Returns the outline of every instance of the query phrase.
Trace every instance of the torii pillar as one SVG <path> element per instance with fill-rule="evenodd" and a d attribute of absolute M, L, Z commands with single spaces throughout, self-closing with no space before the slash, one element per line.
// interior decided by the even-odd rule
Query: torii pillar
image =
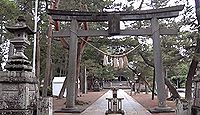
<path fill-rule="evenodd" d="M 78 40 L 77 33 L 78 27 L 78 23 L 76 19 L 72 19 L 71 23 L 70 30 L 69 52 L 68 71 L 67 80 L 67 89 L 66 100 L 67 100 L 66 104 L 66 108 L 62 108 L 62 112 L 70 113 L 71 112 L 79 113 L 80 111 L 75 105 L 75 100 L 76 92 L 75 94 L 76 82 L 75 84 L 76 80 L 76 73 L 77 57 L 77 50 Z"/>
<path fill-rule="evenodd" d="M 167 112 L 174 111 L 171 107 L 167 107 L 166 102 L 167 95 L 166 93 L 164 79 L 165 75 L 164 74 L 162 58 L 161 53 L 162 55 L 161 50 L 161 45 L 160 34 L 160 30 L 158 20 L 156 17 L 153 17 L 151 20 L 152 37 L 153 41 L 153 47 L 154 59 L 155 75 L 157 87 L 157 93 L 158 103 L 158 107 L 150 109 L 151 112 Z"/>

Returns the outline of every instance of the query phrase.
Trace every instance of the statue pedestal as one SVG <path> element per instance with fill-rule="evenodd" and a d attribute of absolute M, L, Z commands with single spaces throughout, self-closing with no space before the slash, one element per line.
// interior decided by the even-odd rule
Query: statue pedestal
<path fill-rule="evenodd" d="M 71 108 L 62 108 L 61 110 L 57 110 L 54 112 L 65 113 L 81 113 L 83 111 L 81 110 L 77 107 L 73 107 Z"/>
<path fill-rule="evenodd" d="M 20 71 L 0 71 L 0 114 L 3 115 L 34 115 L 32 114 L 36 111 L 37 101 L 37 81 L 33 73 L 32 72 Z"/>
<path fill-rule="evenodd" d="M 34 34 L 34 32 L 27 26 L 25 22 L 26 22 L 25 18 L 23 16 L 19 16 L 18 21 L 15 25 L 11 26 L 6 26 L 6 29 L 10 32 L 14 34 L 14 38 L 9 41 L 14 45 L 15 51 L 16 49 L 15 54 L 9 57 L 9 59 L 6 64 L 5 69 L 8 71 L 0 71 L 0 115 L 36 115 L 37 113 L 37 106 L 38 92 L 39 94 L 37 83 L 38 83 L 34 73 L 31 72 L 32 68 L 31 64 L 28 60 L 28 58 L 24 55 L 24 51 L 27 45 L 29 45 L 28 36 L 29 35 Z"/>
<path fill-rule="evenodd" d="M 39 113 L 36 115 L 53 115 L 53 98 L 51 97 L 44 97 L 43 99 L 39 100 L 38 104 L 40 104 L 37 106 L 41 107 L 39 109 Z"/>
<path fill-rule="evenodd" d="M 175 110 L 170 107 L 157 107 L 149 109 L 150 112 L 153 113 L 166 113 L 175 112 Z"/>

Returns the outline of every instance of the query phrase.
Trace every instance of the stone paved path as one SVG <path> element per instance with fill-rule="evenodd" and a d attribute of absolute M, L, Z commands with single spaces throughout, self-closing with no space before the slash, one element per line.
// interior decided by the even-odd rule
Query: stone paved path
<path fill-rule="evenodd" d="M 119 98 L 124 98 L 123 103 L 123 107 L 122 107 L 125 112 L 125 115 L 151 115 L 151 113 L 149 112 L 142 106 L 126 93 L 122 90 L 120 88 L 117 93 Z M 100 98 L 89 107 L 82 113 L 80 114 L 83 115 L 105 115 L 105 113 L 107 109 L 107 102 L 106 98 L 112 97 L 112 91 L 110 90 L 106 93 Z"/>

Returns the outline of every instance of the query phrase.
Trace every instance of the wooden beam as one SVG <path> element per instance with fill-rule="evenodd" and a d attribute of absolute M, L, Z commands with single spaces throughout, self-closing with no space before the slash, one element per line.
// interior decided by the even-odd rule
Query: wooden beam
<path fill-rule="evenodd" d="M 109 15 L 113 14 L 117 14 L 120 15 L 120 20 L 123 21 L 140 20 L 148 20 L 154 17 L 158 19 L 175 17 L 178 16 L 179 12 L 179 11 L 183 10 L 184 6 L 182 5 L 178 6 L 176 6 L 164 8 L 147 10 L 136 11 L 126 12 L 86 12 L 74 11 L 56 10 L 48 10 L 48 14 L 52 16 L 53 20 L 58 21 L 70 21 L 73 19 L 77 19 L 75 20 L 82 22 L 80 21 L 86 22 L 84 21 L 91 22 L 108 21 L 109 19 L 108 20 Z"/>
<path fill-rule="evenodd" d="M 173 12 L 165 12 L 161 13 L 149 14 L 140 14 L 126 15 L 120 16 L 120 20 L 123 21 L 127 21 L 142 20 L 150 20 L 151 18 L 156 17 L 158 19 L 168 18 L 177 17 L 179 14 L 179 12 L 177 11 Z M 70 21 L 75 18 L 77 21 L 82 22 L 100 22 L 109 21 L 108 16 L 97 15 L 89 16 L 75 16 L 59 15 L 54 14 L 52 15 L 51 15 L 53 19 L 53 20 L 58 21 Z"/>
<path fill-rule="evenodd" d="M 78 30 L 77 32 L 77 36 L 79 37 L 92 36 L 90 37 L 101 36 L 109 36 L 108 31 L 106 30 Z M 127 35 L 127 36 L 131 35 L 129 36 L 135 36 L 150 35 L 148 36 L 152 35 L 152 31 L 151 28 L 147 28 L 145 29 L 126 30 L 121 30 L 120 33 L 121 36 Z M 67 29 L 63 29 L 57 32 L 53 32 L 53 37 L 55 38 L 66 37 L 70 37 L 70 30 L 68 27 Z M 163 35 L 177 35 L 178 31 L 179 30 L 173 29 L 161 28 L 160 30 L 160 34 Z"/>
<path fill-rule="evenodd" d="M 95 16 L 93 15 L 101 16 L 99 15 L 104 16 L 109 16 L 110 14 L 117 13 L 121 15 L 130 15 L 139 14 L 137 15 L 142 14 L 151 14 L 166 12 L 179 11 L 183 10 L 184 6 L 185 5 L 177 5 L 179 6 L 174 6 L 162 8 L 156 9 L 142 10 L 126 11 L 122 11 L 106 12 L 96 12 L 80 11 L 72 11 L 60 10 L 56 10 L 48 9 L 47 12 L 49 15 L 57 14 L 55 15 L 61 15 L 76 16 Z"/>
<path fill-rule="evenodd" d="M 154 17 L 158 19 L 168 18 L 177 17 L 179 14 L 179 12 L 177 11 L 173 12 L 166 12 L 151 14 L 143 14 L 139 15 L 141 14 L 134 15 L 130 15 L 122 16 L 120 20 L 123 21 L 129 21 L 132 20 L 130 21 L 141 20 L 150 20 Z"/>

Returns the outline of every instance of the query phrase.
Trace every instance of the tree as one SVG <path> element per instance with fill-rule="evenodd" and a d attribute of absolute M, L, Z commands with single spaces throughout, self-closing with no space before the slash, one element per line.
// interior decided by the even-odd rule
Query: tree
<path fill-rule="evenodd" d="M 70 5 L 74 7 L 67 7 L 66 11 L 67 10 L 75 10 L 79 9 L 84 10 L 88 10 L 90 8 L 94 7 L 98 7 L 104 8 L 100 5 L 100 6 L 97 5 L 99 4 L 102 4 L 106 1 L 101 1 L 97 2 L 97 4 L 93 5 L 95 4 L 91 5 L 90 4 L 88 5 L 86 4 L 90 2 L 86 1 L 80 1 L 82 2 L 76 1 L 71 1 L 63 0 L 60 5 L 59 8 L 63 8 L 63 6 L 61 5 L 65 4 L 66 1 L 68 4 L 72 4 Z M 80 63 L 82 54 L 86 43 L 85 42 L 85 41 L 80 40 L 80 43 L 78 47 L 77 63 L 77 81 L 79 77 L 80 67 Z M 61 91 L 59 95 L 59 97 L 63 97 L 62 96 L 64 92 L 64 90 L 66 86 L 66 79 L 65 81 Z M 83 23 L 83 29 L 88 29 L 88 27 L 87 23 Z M 88 39 L 88 37 L 83 38 L 87 41 Z M 64 46 L 67 47 L 67 44 Z M 67 43 L 66 40 L 65 43 Z"/>
<path fill-rule="evenodd" d="M 6 61 L 6 57 L 4 56 L 8 55 L 8 51 L 5 49 L 10 46 L 8 46 L 9 42 L 8 40 L 12 38 L 12 35 L 8 32 L 6 31 L 5 26 L 6 26 L 15 22 L 17 18 L 17 17 L 19 14 L 19 9 L 18 9 L 16 4 L 15 3 L 15 2 L 7 0 L 2 0 L 0 3 L 1 8 L 0 9 L 0 64 L 1 64 Z M 2 65 L 1 65 L 0 69 L 1 71 L 2 69 Z"/>
<path fill-rule="evenodd" d="M 187 75 L 186 88 L 186 93 L 185 97 L 188 101 L 192 100 L 192 79 L 193 79 L 196 72 L 197 65 L 199 62 L 199 60 L 195 57 L 197 56 L 194 56 L 190 65 L 189 70 Z M 198 25 L 200 24 L 200 16 L 199 11 L 198 13 L 200 7 L 200 3 L 199 0 L 195 0 L 196 12 L 196 14 Z M 197 54 L 199 54 L 200 52 L 200 40 L 199 33 L 198 36 L 196 38 L 196 42 L 195 51 L 193 51 Z M 199 26 L 198 28 L 198 32 L 200 31 Z"/>

